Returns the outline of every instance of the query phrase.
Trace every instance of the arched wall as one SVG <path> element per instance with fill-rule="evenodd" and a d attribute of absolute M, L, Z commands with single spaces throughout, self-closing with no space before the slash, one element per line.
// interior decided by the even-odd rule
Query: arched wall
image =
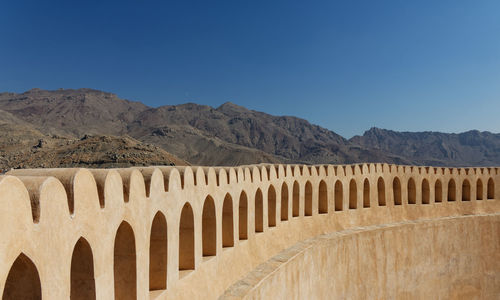
<path fill-rule="evenodd" d="M 135 286 L 138 300 L 150 297 L 184 299 L 215 299 L 234 282 L 281 251 L 301 241 L 320 235 L 354 227 L 462 215 L 476 215 L 499 212 L 499 170 L 495 168 L 479 168 L 461 169 L 413 167 L 382 164 L 359 165 L 306 167 L 302 166 L 278 165 L 241 166 L 233 168 L 159 167 L 105 170 L 65 169 L 13 170 L 6 176 L 0 176 L 0 228 L 3 239 L 0 248 L 4 263 L 0 265 L 0 285 L 3 290 L 11 265 L 22 252 L 37 266 L 43 299 L 69 299 L 71 292 L 70 275 L 73 247 L 82 236 L 87 241 L 93 253 L 96 299 L 113 299 L 115 295 L 114 254 L 116 234 L 123 221 L 129 224 L 134 235 L 136 272 Z M 151 233 L 153 221 L 159 211 L 165 217 L 167 250 L 166 289 L 150 290 L 150 273 Z M 213 198 L 215 214 L 215 254 L 208 259 L 203 254 L 203 208 L 207 197 Z M 223 227 L 224 200 L 228 194 L 233 200 L 233 246 L 223 246 Z M 276 193 L 276 226 L 269 227 L 269 207 L 267 191 L 272 184 Z M 255 197 L 260 190 L 261 195 L 262 232 L 255 233 Z M 327 213 L 319 213 L 320 181 L 326 182 Z M 386 206 L 376 206 L 379 177 L 385 182 Z M 312 216 L 305 217 L 306 182 L 311 184 Z M 415 182 L 417 204 L 409 205 L 407 185 L 411 177 Z M 365 178 L 369 182 L 371 203 L 370 208 L 363 208 L 363 191 Z M 447 202 L 448 183 L 451 178 L 456 184 L 456 202 Z M 392 187 L 396 177 L 400 184 L 401 205 L 395 205 Z M 423 178 L 429 181 L 429 204 L 421 204 Z M 466 178 L 470 184 L 470 201 L 462 201 L 462 183 Z M 288 188 L 288 209 L 282 209 L 281 187 L 285 182 Z M 442 203 L 435 202 L 435 184 L 439 179 L 442 184 Z M 248 215 L 245 222 L 247 235 L 241 234 L 240 215 Z M 483 188 L 483 199 L 478 201 L 476 193 L 479 178 Z M 356 208 L 350 208 L 350 182 L 354 182 L 353 198 Z M 335 186 L 342 186 L 341 193 L 335 191 Z M 298 207 L 298 214 L 294 213 L 295 200 Z M 282 218 L 281 212 L 287 213 L 289 218 Z"/>

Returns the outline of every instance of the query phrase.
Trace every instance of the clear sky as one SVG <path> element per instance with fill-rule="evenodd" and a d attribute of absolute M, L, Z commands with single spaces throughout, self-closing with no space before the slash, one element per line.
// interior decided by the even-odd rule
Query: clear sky
<path fill-rule="evenodd" d="M 349 0 L 339 1 L 237 1 L 88 1 L 29 1 L 0 1 L 0 91 L 22 92 L 35 87 L 47 89 L 88 87 L 113 92 L 126 99 L 141 101 L 151 106 L 192 102 L 217 106 L 227 101 L 276 115 L 295 115 L 349 137 L 375 126 L 394 130 L 459 132 L 474 129 L 500 132 L 500 0 L 366 1 Z"/>

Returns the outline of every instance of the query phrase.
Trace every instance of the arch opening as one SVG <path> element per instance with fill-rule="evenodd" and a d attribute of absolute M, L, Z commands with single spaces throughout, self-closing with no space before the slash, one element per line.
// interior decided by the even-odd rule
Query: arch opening
<path fill-rule="evenodd" d="M 283 183 L 281 190 L 281 220 L 284 221 L 288 220 L 288 196 L 289 198 L 288 191 L 288 186 L 285 184 L 287 183 Z"/>
<path fill-rule="evenodd" d="M 232 198 L 229 193 L 225 196 L 223 204 L 222 221 L 222 247 L 234 247 L 234 234 L 233 211 L 233 203 Z"/>
<path fill-rule="evenodd" d="M 195 259 L 194 250 L 195 246 L 194 229 L 194 217 L 192 208 L 189 203 L 185 203 L 182 209 L 181 214 L 179 228 L 179 270 L 195 270 Z"/>
<path fill-rule="evenodd" d="M 239 240 L 244 240 L 248 239 L 248 202 L 246 193 L 243 190 L 240 195 L 239 202 Z"/>
<path fill-rule="evenodd" d="M 447 201 L 450 202 L 455 201 L 456 199 L 456 188 L 455 181 L 452 179 L 451 178 L 448 184 L 448 186 Z"/>
<path fill-rule="evenodd" d="M 96 299 L 96 295 L 94 273 L 94 266 L 92 250 L 87 240 L 82 237 L 77 241 L 74 247 L 71 264 L 70 287 L 71 290 L 70 295 L 71 300 L 77 300 Z"/>
<path fill-rule="evenodd" d="M 335 184 L 334 190 L 335 202 L 335 211 L 342 211 L 343 209 L 343 189 L 342 184 L 340 180 L 337 180 Z"/>
<path fill-rule="evenodd" d="M 430 204 L 430 188 L 429 183 L 427 179 L 423 179 L 421 189 L 422 187 L 422 196 L 421 194 L 422 200 L 422 204 Z"/>
<path fill-rule="evenodd" d="M 385 187 L 385 183 L 382 177 L 379 177 L 378 181 L 377 182 L 378 201 L 378 205 L 381 206 L 386 206 L 386 202 Z"/>
<path fill-rule="evenodd" d="M 168 245 L 167 232 L 167 224 L 165 216 L 162 212 L 157 212 L 154 218 L 151 226 L 150 241 L 149 268 L 149 291 L 158 290 L 162 290 L 166 289 L 167 275 Z"/>
<path fill-rule="evenodd" d="M 275 227 L 276 225 L 276 192 L 273 186 L 271 184 L 268 190 L 268 226 L 271 227 Z"/>
<path fill-rule="evenodd" d="M 293 205 L 292 210 L 293 217 L 298 217 L 299 215 L 300 204 L 299 201 L 300 192 L 299 185 L 297 181 L 295 181 L 293 185 L 293 197 L 292 202 L 293 200 L 292 207 Z"/>
<path fill-rule="evenodd" d="M 321 181 L 319 185 L 318 206 L 318 213 L 320 214 L 324 214 L 328 213 L 328 195 L 327 186 L 325 181 L 321 180 Z"/>
<path fill-rule="evenodd" d="M 398 177 L 395 177 L 393 181 L 393 195 L 394 205 L 402 205 L 402 200 L 401 185 L 400 181 Z"/>
<path fill-rule="evenodd" d="M 263 199 L 262 190 L 258 189 L 255 196 L 255 232 L 259 233 L 264 231 L 263 218 Z"/>
<path fill-rule="evenodd" d="M 471 194 L 470 188 L 470 184 L 468 180 L 466 179 L 465 179 L 462 184 L 462 201 L 470 201 L 470 192 Z"/>
<path fill-rule="evenodd" d="M 16 259 L 12 265 L 9 271 L 5 284 L 2 299 L 7 300 L 24 300 L 41 299 L 42 295 L 41 286 L 38 270 L 32 260 L 28 258 L 25 254 L 21 253 Z"/>
<path fill-rule="evenodd" d="M 349 186 L 349 209 L 356 209 L 357 207 L 357 187 L 356 183 L 354 179 L 351 179 Z"/>
<path fill-rule="evenodd" d="M 478 179 L 476 185 L 476 199 L 479 200 L 483 200 L 483 184 L 481 180 L 482 179 Z"/>
<path fill-rule="evenodd" d="M 203 256 L 215 256 L 217 248 L 216 237 L 216 217 L 215 202 L 211 196 L 207 196 L 204 202 L 202 216 L 202 250 Z"/>
<path fill-rule="evenodd" d="M 407 185 L 408 190 L 407 191 L 408 200 L 408 204 L 416 204 L 416 187 L 415 182 L 413 178 L 410 178 Z"/>
<path fill-rule="evenodd" d="M 439 203 L 442 202 L 443 194 L 441 181 L 440 180 L 436 180 L 435 187 L 435 203 Z"/>
<path fill-rule="evenodd" d="M 363 207 L 365 208 L 369 208 L 371 203 L 370 202 L 370 185 L 368 179 L 365 179 L 363 185 Z"/>
<path fill-rule="evenodd" d="M 304 215 L 307 216 L 312 216 L 312 184 L 308 181 L 307 180 L 305 187 L 305 208 Z"/>
<path fill-rule="evenodd" d="M 494 199 L 495 197 L 495 186 L 492 178 L 491 177 L 488 181 L 487 188 L 487 199 Z"/>
<path fill-rule="evenodd" d="M 137 299 L 137 275 L 135 239 L 133 230 L 129 223 L 123 221 L 119 227 L 115 236 L 114 253 L 114 283 L 115 299 Z"/>

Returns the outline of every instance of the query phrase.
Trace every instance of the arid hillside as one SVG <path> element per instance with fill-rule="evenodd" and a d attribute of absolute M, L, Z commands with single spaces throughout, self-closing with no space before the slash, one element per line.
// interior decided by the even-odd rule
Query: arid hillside
<path fill-rule="evenodd" d="M 448 166 L 485 165 L 500 165 L 500 135 L 476 131 L 461 134 L 431 133 L 402 133 L 374 128 L 364 134 L 348 140 L 332 131 L 292 116 L 275 116 L 247 109 L 232 103 L 226 103 L 216 108 L 190 103 L 179 105 L 167 105 L 156 108 L 149 107 L 141 103 L 121 99 L 110 93 L 89 89 L 45 91 L 37 88 L 21 94 L 9 93 L 0 93 L 0 124 L 2 128 L 0 154 L 1 168 L 12 167 L 57 166 L 117 166 L 153 164 L 183 164 L 187 163 L 203 165 L 236 165 L 265 162 L 270 163 L 332 163 L 383 162 L 403 164 L 428 164 Z M 118 160 L 113 154 L 122 153 L 127 159 Z M 42 156 L 35 153 L 47 153 Z"/>

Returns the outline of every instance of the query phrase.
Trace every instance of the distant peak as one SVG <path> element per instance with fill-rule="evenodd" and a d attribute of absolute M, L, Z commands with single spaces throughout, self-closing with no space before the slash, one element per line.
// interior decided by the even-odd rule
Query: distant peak
<path fill-rule="evenodd" d="M 364 135 L 369 134 L 379 134 L 389 132 L 389 130 L 384 129 L 376 127 L 371 127 L 369 130 L 365 131 Z"/>
<path fill-rule="evenodd" d="M 224 111 L 245 111 L 248 109 L 228 101 L 224 103 L 217 108 L 217 110 Z"/>

